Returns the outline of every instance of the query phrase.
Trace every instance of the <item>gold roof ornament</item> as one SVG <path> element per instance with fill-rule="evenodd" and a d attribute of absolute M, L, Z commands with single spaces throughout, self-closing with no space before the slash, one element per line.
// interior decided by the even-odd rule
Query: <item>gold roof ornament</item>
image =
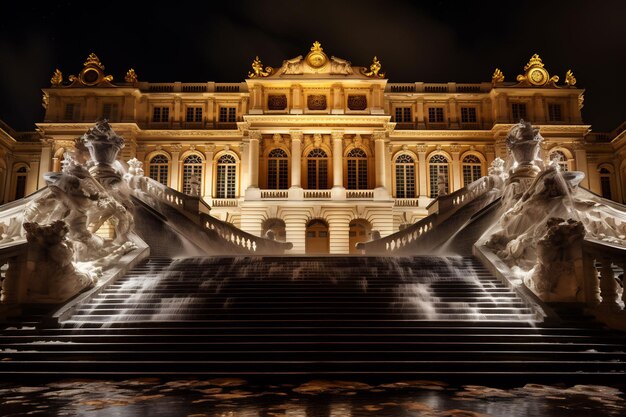
<path fill-rule="evenodd" d="M 570 87 L 574 87 L 575 86 L 577 81 L 571 69 L 567 71 L 565 75 L 565 84 Z"/>
<path fill-rule="evenodd" d="M 258 56 L 256 56 L 251 65 L 252 67 L 252 71 L 248 72 L 248 78 L 255 78 L 266 77 L 270 75 L 273 71 L 273 67 L 266 67 L 264 72 L 262 62 Z"/>
<path fill-rule="evenodd" d="M 312 67 L 317 69 L 323 67 L 328 61 L 328 56 L 324 53 L 320 43 L 321 42 L 315 41 L 310 49 L 310 51 L 305 58 L 307 64 Z"/>
<path fill-rule="evenodd" d="M 492 84 L 495 85 L 496 83 L 500 83 L 504 82 L 505 78 L 505 77 L 502 71 L 498 68 L 497 67 L 494 71 L 494 72 L 492 75 Z"/>
<path fill-rule="evenodd" d="M 133 84 L 138 82 L 138 77 L 134 69 L 132 68 L 130 68 L 127 72 L 124 79 L 125 79 L 125 82 Z"/>
<path fill-rule="evenodd" d="M 52 87 L 60 87 L 63 81 L 62 73 L 57 67 L 54 72 L 50 80 Z"/>
<path fill-rule="evenodd" d="M 559 81 L 559 76 L 550 76 L 538 54 L 534 54 L 524 68 L 525 74 L 517 76 L 518 86 L 533 87 L 557 87 L 555 83 Z"/>
<path fill-rule="evenodd" d="M 368 77 L 377 78 L 383 78 L 385 77 L 385 73 L 380 73 L 379 71 L 381 70 L 382 66 L 380 62 L 376 56 L 374 56 L 372 63 L 369 68 L 369 71 L 364 71 L 363 74 Z"/>
<path fill-rule="evenodd" d="M 70 75 L 69 79 L 72 83 L 69 87 L 78 87 L 76 86 L 90 87 L 97 86 L 101 84 L 110 84 L 113 80 L 113 75 L 104 75 L 104 66 L 95 53 L 91 53 L 84 63 L 84 67 L 78 75 L 79 76 Z"/>

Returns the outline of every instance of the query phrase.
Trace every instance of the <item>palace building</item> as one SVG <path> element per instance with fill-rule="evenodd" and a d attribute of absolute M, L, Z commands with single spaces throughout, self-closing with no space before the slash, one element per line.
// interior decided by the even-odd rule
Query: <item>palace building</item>
<path fill-rule="evenodd" d="M 132 68 L 121 83 L 112 78 L 95 54 L 91 54 L 78 73 L 66 80 L 57 68 L 48 87 L 43 89 L 44 121 L 36 124 L 37 132 L 19 134 L 0 124 L 0 197 L 5 203 L 22 197 L 44 186 L 43 172 L 60 171 L 64 153 L 74 147 L 74 141 L 99 119 L 108 119 L 116 132 L 126 139 L 123 161 L 135 157 L 144 163 L 145 175 L 182 192 L 190 194 L 199 180 L 200 195 L 211 206 L 211 214 L 257 236 L 271 232 L 276 239 L 293 242 L 293 253 L 352 253 L 357 242 L 368 240 L 373 229 L 386 236 L 427 215 L 429 204 L 441 193 L 452 193 L 482 176 L 496 157 L 506 158 L 505 136 L 513 123 L 525 118 L 541 128 L 544 160 L 557 160 L 562 169 L 583 171 L 587 175 L 581 185 L 602 196 L 624 203 L 626 196 L 626 123 L 610 134 L 595 134 L 581 118 L 584 91 L 569 70 L 560 84 L 559 77 L 549 73 L 538 55 L 533 55 L 514 80 L 508 81 L 497 68 L 490 81 L 471 84 L 447 83 L 390 83 L 376 56 L 370 66 L 356 67 L 347 60 L 328 55 L 317 41 L 306 54 L 284 61 L 280 67 L 265 67 L 257 56 L 245 82 L 154 83 L 141 80 Z"/>

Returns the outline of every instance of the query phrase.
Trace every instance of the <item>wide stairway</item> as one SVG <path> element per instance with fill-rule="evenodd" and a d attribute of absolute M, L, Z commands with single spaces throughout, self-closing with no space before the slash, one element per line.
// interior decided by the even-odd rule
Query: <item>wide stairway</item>
<path fill-rule="evenodd" d="M 622 334 L 608 332 L 592 321 L 535 323 L 536 311 L 494 277 L 472 257 L 429 258 L 321 257 L 184 258 L 180 261 L 153 257 L 79 307 L 70 318 L 60 323 L 2 330 L 0 349 L 0 373 L 27 376 L 128 376 L 132 375 L 225 376 L 311 375 L 328 378 L 479 378 L 571 381 L 582 376 L 588 383 L 590 375 L 605 383 L 624 379 L 626 338 Z"/>

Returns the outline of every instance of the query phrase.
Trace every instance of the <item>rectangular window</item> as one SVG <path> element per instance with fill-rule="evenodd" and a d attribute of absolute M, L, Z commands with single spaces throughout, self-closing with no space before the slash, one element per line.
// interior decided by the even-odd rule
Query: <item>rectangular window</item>
<path fill-rule="evenodd" d="M 219 114 L 219 122 L 224 123 L 235 123 L 236 121 L 236 107 L 220 107 Z"/>
<path fill-rule="evenodd" d="M 461 107 L 461 122 L 464 123 L 477 123 L 477 115 L 476 108 L 472 107 Z"/>
<path fill-rule="evenodd" d="M 527 119 L 526 104 L 524 103 L 512 103 L 511 108 L 511 110 L 513 122 L 519 122 L 521 118 L 522 119 Z"/>
<path fill-rule="evenodd" d="M 104 103 L 102 109 L 102 117 L 103 119 L 107 119 L 109 121 L 118 121 L 118 115 L 119 117 L 118 108 L 118 104 L 114 103 Z"/>
<path fill-rule="evenodd" d="M 410 107 L 397 107 L 395 110 L 395 121 L 399 123 L 408 123 L 412 122 L 412 108 Z"/>
<path fill-rule="evenodd" d="M 79 119 L 80 111 L 80 104 L 74 103 L 68 103 L 65 105 L 64 120 L 68 121 L 77 120 Z"/>
<path fill-rule="evenodd" d="M 202 122 L 202 107 L 187 107 L 186 112 L 186 122 Z"/>
<path fill-rule="evenodd" d="M 444 121 L 444 109 L 441 107 L 430 107 L 432 108 L 428 108 L 428 119 L 429 123 L 443 123 Z"/>
<path fill-rule="evenodd" d="M 601 186 L 601 191 L 602 197 L 609 199 L 613 198 L 612 197 L 611 188 L 610 177 L 607 175 L 602 175 L 600 176 Z"/>
<path fill-rule="evenodd" d="M 560 104 L 548 104 L 548 111 L 549 121 L 562 121 L 561 106 Z"/>
<path fill-rule="evenodd" d="M 169 107 L 154 107 L 153 110 L 153 114 L 152 121 L 155 122 L 168 122 L 169 120 L 169 111 L 170 111 Z"/>

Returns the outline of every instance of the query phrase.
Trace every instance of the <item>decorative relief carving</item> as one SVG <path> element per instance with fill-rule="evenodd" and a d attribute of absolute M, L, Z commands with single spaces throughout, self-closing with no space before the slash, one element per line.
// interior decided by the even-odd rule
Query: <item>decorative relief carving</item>
<path fill-rule="evenodd" d="M 313 142 L 315 147 L 319 147 L 323 142 L 323 139 L 321 134 L 317 133 L 313 135 Z"/>
<path fill-rule="evenodd" d="M 279 133 L 275 133 L 272 138 L 274 145 L 278 145 L 282 143 L 282 137 Z"/>
<path fill-rule="evenodd" d="M 285 110 L 287 107 L 287 99 L 286 95 L 270 94 L 267 100 L 268 110 Z"/>
<path fill-rule="evenodd" d="M 301 141 L 303 137 L 303 133 L 302 131 L 298 131 L 294 130 L 289 132 L 292 141 L 295 140 Z"/>
<path fill-rule="evenodd" d="M 331 135 L 332 140 L 342 140 L 344 137 L 344 132 L 342 131 L 333 131 L 332 130 Z"/>
<path fill-rule="evenodd" d="M 454 153 L 457 153 L 461 151 L 461 146 L 460 146 L 457 144 L 453 144 L 451 145 L 450 146 L 450 151 Z"/>
<path fill-rule="evenodd" d="M 318 95 L 308 95 L 307 98 L 307 106 L 309 110 L 326 110 L 327 108 L 327 99 L 326 95 L 322 94 Z"/>
<path fill-rule="evenodd" d="M 367 99 L 366 95 L 348 95 L 347 104 L 348 108 L 351 110 L 365 110 L 367 107 Z"/>
<path fill-rule="evenodd" d="M 248 132 L 248 136 L 251 140 L 252 139 L 260 140 L 262 135 L 261 136 L 261 132 L 258 130 L 249 130 Z"/>

